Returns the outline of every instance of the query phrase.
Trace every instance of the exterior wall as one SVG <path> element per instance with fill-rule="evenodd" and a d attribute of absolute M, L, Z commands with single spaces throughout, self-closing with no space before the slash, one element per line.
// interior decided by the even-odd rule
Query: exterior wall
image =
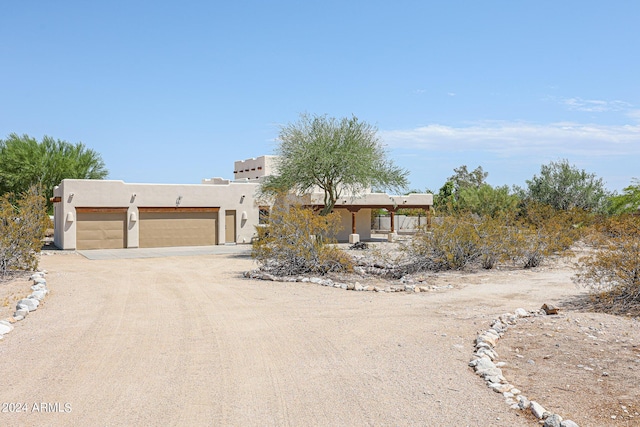
<path fill-rule="evenodd" d="M 130 248 L 139 247 L 140 223 L 140 208 L 218 208 L 216 239 L 219 245 L 227 241 L 225 233 L 225 221 L 231 217 L 226 211 L 235 211 L 235 243 L 250 243 L 255 234 L 255 226 L 259 224 L 259 205 L 266 204 L 255 199 L 261 178 L 275 173 L 276 156 L 262 156 L 235 162 L 234 181 L 218 178 L 204 179 L 201 184 L 131 184 L 115 180 L 64 180 L 54 190 L 54 197 L 61 201 L 54 203 L 54 244 L 61 249 L 77 249 L 77 208 L 93 208 L 97 209 L 126 208 L 126 246 Z M 338 200 L 335 207 L 341 216 L 342 229 L 337 237 L 340 242 L 347 242 L 352 230 L 351 213 L 346 207 L 356 208 L 356 231 L 361 240 L 371 239 L 371 208 L 383 208 L 394 211 L 399 208 L 424 207 L 433 205 L 433 196 L 429 194 L 412 194 L 405 196 L 391 196 L 385 193 L 366 193 L 357 197 L 346 195 Z M 324 194 L 319 190 L 294 199 L 305 205 L 322 206 L 324 202 Z"/>
<path fill-rule="evenodd" d="M 254 225 L 258 224 L 258 207 L 254 199 L 258 184 L 246 182 L 221 184 L 196 184 L 190 185 L 168 184 L 129 184 L 122 181 L 90 180 L 64 180 L 54 191 L 54 196 L 61 198 L 61 202 L 55 203 L 55 220 L 54 243 L 57 247 L 64 249 L 76 249 L 76 222 L 77 218 L 76 207 L 105 208 L 127 208 L 127 247 L 139 247 L 139 207 L 220 207 L 217 235 L 219 243 L 223 244 L 225 240 L 224 218 L 226 209 L 237 211 L 235 228 L 236 230 L 236 243 L 249 243 L 255 232 Z"/>
<path fill-rule="evenodd" d="M 360 236 L 360 240 L 367 240 L 371 238 L 371 209 L 367 208 L 361 208 L 356 214 L 356 233 Z M 339 213 L 341 218 L 341 229 L 337 236 L 338 242 L 348 242 L 352 231 L 352 217 L 351 212 L 346 209 L 336 209 L 335 211 Z"/>
<path fill-rule="evenodd" d="M 264 176 L 273 175 L 275 172 L 275 160 L 277 156 L 262 156 L 258 157 L 234 162 L 234 180 L 240 180 L 244 179 L 251 180 L 257 180 Z"/>

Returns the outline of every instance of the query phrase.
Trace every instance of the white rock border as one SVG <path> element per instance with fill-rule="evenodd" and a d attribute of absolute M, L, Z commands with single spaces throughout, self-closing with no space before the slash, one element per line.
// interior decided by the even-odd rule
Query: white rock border
<path fill-rule="evenodd" d="M 544 427 L 579 427 L 574 421 L 562 419 L 561 415 L 550 413 L 536 401 L 530 401 L 513 385 L 504 377 L 501 369 L 507 363 L 498 361 L 499 356 L 495 349 L 498 341 L 506 332 L 510 326 L 516 325 L 518 319 L 533 316 L 543 316 L 547 314 L 544 309 L 529 312 L 522 308 L 518 308 L 514 313 L 504 313 L 490 322 L 490 328 L 478 334 L 475 340 L 475 349 L 468 366 L 474 368 L 476 374 L 483 378 L 492 390 L 503 395 L 506 404 L 516 410 L 529 410 L 540 422 L 544 422 Z"/>
<path fill-rule="evenodd" d="M 47 271 L 45 270 L 33 273 L 28 280 L 32 280 L 33 284 L 31 287 L 32 293 L 28 296 L 18 301 L 16 305 L 16 310 L 11 318 L 0 320 L 0 340 L 3 339 L 4 335 L 12 331 L 14 328 L 13 324 L 26 318 L 29 313 L 36 310 L 49 292 L 46 282 L 46 278 Z"/>
<path fill-rule="evenodd" d="M 405 283 L 383 286 L 362 285 L 358 281 L 351 283 L 336 282 L 328 278 L 312 276 L 277 276 L 258 270 L 246 271 L 243 275 L 245 278 L 269 281 L 310 283 L 318 285 L 344 289 L 342 290 L 373 292 L 385 292 L 389 293 L 398 292 L 403 292 L 414 293 L 435 291 L 443 289 L 453 289 L 452 285 L 439 286 L 429 285 L 418 286 L 412 283 Z"/>

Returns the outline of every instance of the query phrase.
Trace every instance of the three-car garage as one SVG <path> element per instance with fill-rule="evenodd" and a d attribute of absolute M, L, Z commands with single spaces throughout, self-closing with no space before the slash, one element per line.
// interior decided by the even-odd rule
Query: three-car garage
<path fill-rule="evenodd" d="M 129 213 L 128 208 L 89 208 L 77 207 L 76 212 L 76 246 L 77 250 L 96 249 L 115 249 L 128 247 L 127 240 L 128 230 L 133 229 L 138 221 L 138 247 L 143 248 L 189 246 L 206 246 L 218 244 L 218 207 L 139 207 L 137 213 Z"/>

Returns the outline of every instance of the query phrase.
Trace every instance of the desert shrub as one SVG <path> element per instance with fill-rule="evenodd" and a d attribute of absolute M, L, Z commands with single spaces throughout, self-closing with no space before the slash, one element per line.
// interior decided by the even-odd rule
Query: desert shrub
<path fill-rule="evenodd" d="M 325 274 L 329 272 L 348 271 L 352 268 L 351 258 L 340 249 L 330 244 L 335 242 L 334 237 L 340 226 L 340 216 L 336 213 L 321 216 L 310 209 L 295 205 L 290 205 L 284 200 L 279 200 L 274 205 L 271 211 L 266 226 L 257 227 L 257 238 L 253 241 L 252 255 L 263 269 L 278 275 L 293 275 L 307 273 L 314 273 Z"/>
<path fill-rule="evenodd" d="M 559 211 L 547 205 L 537 204 L 529 204 L 521 216 L 513 209 L 481 216 L 468 212 L 460 212 L 444 217 L 429 230 L 424 229 L 415 235 L 406 247 L 405 251 L 410 267 L 406 270 L 458 270 L 475 265 L 489 270 L 506 261 L 525 268 L 537 267 L 550 255 L 564 253 L 584 234 L 586 217 L 581 210 Z"/>
<path fill-rule="evenodd" d="M 11 270 L 33 270 L 37 268 L 38 262 L 38 254 L 42 247 L 42 240 L 45 236 L 46 230 L 50 223 L 49 219 L 46 213 L 46 200 L 37 187 L 32 187 L 17 198 L 15 204 L 10 203 L 13 198 L 11 194 L 4 194 L 0 199 L 0 273 L 3 277 Z"/>
<path fill-rule="evenodd" d="M 453 215 L 445 217 L 436 225 L 429 230 L 425 228 L 417 232 L 405 248 L 406 253 L 410 263 L 415 271 L 426 270 L 438 271 L 443 270 L 460 270 L 482 256 L 480 237 L 477 227 L 479 217 L 466 213 L 465 214 Z"/>
<path fill-rule="evenodd" d="M 477 227 L 478 233 L 480 237 L 480 264 L 483 269 L 492 269 L 502 262 L 509 260 L 513 251 L 514 241 L 512 235 L 514 230 L 512 213 L 505 213 L 501 215 L 482 217 Z"/>
<path fill-rule="evenodd" d="M 521 215 L 505 237 L 508 241 L 511 252 L 510 257 L 513 262 L 526 268 L 538 267 L 548 256 L 556 254 L 560 255 L 569 253 L 572 246 L 584 236 L 595 216 L 588 211 L 580 208 L 570 208 L 565 210 L 557 209 L 549 205 L 530 201 L 522 209 Z"/>
<path fill-rule="evenodd" d="M 640 314 L 640 217 L 631 215 L 623 215 L 609 218 L 596 226 L 594 232 L 585 240 L 593 246 L 593 251 L 579 260 L 574 281 L 589 289 L 594 299 L 608 311 L 619 313 L 630 313 Z"/>

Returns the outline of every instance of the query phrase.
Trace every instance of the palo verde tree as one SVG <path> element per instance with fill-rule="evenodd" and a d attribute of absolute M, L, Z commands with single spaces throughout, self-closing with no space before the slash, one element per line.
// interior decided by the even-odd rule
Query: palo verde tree
<path fill-rule="evenodd" d="M 354 117 L 337 119 L 332 117 L 302 114 L 298 121 L 282 127 L 279 136 L 279 145 L 276 150 L 278 157 L 276 161 L 277 174 L 267 178 L 262 186 L 262 191 L 267 193 L 290 192 L 300 195 L 307 193 L 316 186 L 324 191 L 324 206 L 320 215 L 327 215 L 332 211 L 338 198 L 344 195 L 354 196 L 360 194 L 368 188 L 399 190 L 406 188 L 408 172 L 398 167 L 389 159 L 375 127 Z"/>
<path fill-rule="evenodd" d="M 35 185 L 41 187 L 47 199 L 52 195 L 53 187 L 66 178 L 75 179 L 102 179 L 106 177 L 108 172 L 100 155 L 93 150 L 87 148 L 81 143 L 73 144 L 46 136 L 39 142 L 35 139 L 27 135 L 20 136 L 12 132 L 5 141 L 0 139 L 0 194 L 11 193 L 17 195 L 27 191 L 30 187 Z"/>

